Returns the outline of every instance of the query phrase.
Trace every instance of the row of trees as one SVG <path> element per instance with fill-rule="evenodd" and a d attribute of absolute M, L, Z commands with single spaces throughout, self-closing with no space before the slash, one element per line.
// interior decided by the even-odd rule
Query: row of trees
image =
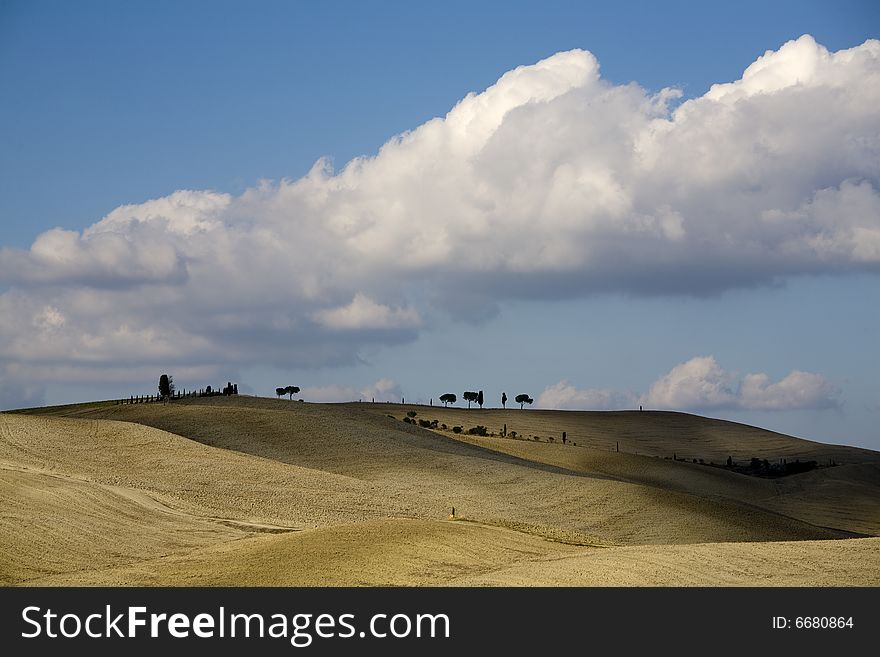
<path fill-rule="evenodd" d="M 484 401 L 483 390 L 477 392 L 465 391 L 462 396 L 464 400 L 468 402 L 468 409 L 472 403 L 477 403 L 482 409 Z M 445 393 L 438 398 L 443 403 L 445 408 L 449 404 L 455 404 L 457 397 L 454 393 Z M 524 404 L 531 404 L 535 401 L 527 394 L 523 393 L 516 396 L 515 401 L 520 404 L 521 410 Z M 506 408 L 507 397 L 506 392 L 503 392 L 501 397 L 502 407 Z"/>
<path fill-rule="evenodd" d="M 168 374 L 162 374 L 159 379 L 158 388 L 159 393 L 157 397 L 158 400 L 165 400 L 196 395 L 196 391 L 192 391 L 188 396 L 185 389 L 182 394 L 179 392 L 175 395 L 176 388 L 172 376 Z M 221 389 L 223 395 L 238 395 L 238 390 L 237 383 L 227 382 L 226 386 Z M 221 390 L 219 387 L 216 391 L 209 385 L 203 390 L 198 391 L 198 396 L 211 396 L 221 394 Z"/>
<path fill-rule="evenodd" d="M 279 398 L 283 395 L 287 393 L 292 401 L 292 395 L 300 392 L 300 388 L 296 386 L 288 386 L 286 387 L 280 387 L 276 388 L 276 394 Z"/>
<path fill-rule="evenodd" d="M 175 388 L 172 375 L 161 374 L 158 386 L 160 399 L 170 399 L 174 397 Z M 484 392 L 480 391 L 465 391 L 462 396 L 464 400 L 468 402 L 468 409 L 473 402 L 482 408 L 484 403 Z M 300 387 L 292 386 L 279 387 L 274 390 L 279 398 L 286 393 L 292 401 L 292 396 L 300 392 Z M 456 404 L 457 398 L 455 393 L 446 393 L 438 397 L 445 407 L 449 404 Z M 526 393 L 516 395 L 515 400 L 523 408 L 524 404 L 532 404 L 534 400 Z M 237 384 L 228 383 L 223 391 L 224 395 L 238 394 Z M 507 395 L 503 391 L 501 398 L 502 407 L 506 409 Z M 205 392 L 210 395 L 212 390 L 209 386 Z"/>

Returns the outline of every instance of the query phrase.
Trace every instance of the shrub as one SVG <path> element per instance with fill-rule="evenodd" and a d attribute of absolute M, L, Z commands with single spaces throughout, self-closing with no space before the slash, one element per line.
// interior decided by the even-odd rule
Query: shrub
<path fill-rule="evenodd" d="M 467 431 L 468 434 L 473 435 L 487 436 L 488 432 L 486 427 L 481 425 L 476 426 L 471 428 Z"/>
<path fill-rule="evenodd" d="M 408 424 L 414 423 L 412 419 L 408 417 L 404 417 L 402 421 Z"/>
<path fill-rule="evenodd" d="M 432 422 L 424 419 L 419 419 L 418 422 L 419 426 L 420 426 L 424 428 L 431 428 L 432 426 Z"/>
<path fill-rule="evenodd" d="M 447 430 L 448 428 L 446 424 L 444 423 L 439 426 L 444 430 Z"/>
<path fill-rule="evenodd" d="M 458 434 L 462 432 L 462 427 L 460 426 L 453 426 L 452 430 L 454 434 L 455 433 Z"/>
<path fill-rule="evenodd" d="M 409 411 L 408 410 L 407 415 L 409 418 L 415 418 L 417 414 L 417 412 L 415 411 Z"/>

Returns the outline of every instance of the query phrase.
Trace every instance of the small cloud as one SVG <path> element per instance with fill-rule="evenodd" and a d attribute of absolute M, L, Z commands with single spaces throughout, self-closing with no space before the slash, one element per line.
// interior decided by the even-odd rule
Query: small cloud
<path fill-rule="evenodd" d="M 312 314 L 312 318 L 318 323 L 327 328 L 334 330 L 374 330 L 413 329 L 421 326 L 421 319 L 417 311 L 413 308 L 393 308 L 378 303 L 361 293 L 357 293 L 350 304 L 337 308 L 318 311 Z"/>
<path fill-rule="evenodd" d="M 303 387 L 299 396 L 308 401 L 324 403 L 345 402 L 361 400 L 375 400 L 379 402 L 398 402 L 403 396 L 399 384 L 390 379 L 383 378 L 359 390 L 351 386 L 333 384 L 322 386 Z"/>
<path fill-rule="evenodd" d="M 64 315 L 55 307 L 47 305 L 34 317 L 33 325 L 38 329 L 42 331 L 50 331 L 62 328 L 66 321 Z"/>
<path fill-rule="evenodd" d="M 556 384 L 548 387 L 540 394 L 537 400 L 537 407 L 549 409 L 582 410 L 610 410 L 626 408 L 631 408 L 637 404 L 638 398 L 635 394 L 607 389 L 590 389 L 580 390 L 571 385 L 566 379 Z"/>
<path fill-rule="evenodd" d="M 383 378 L 368 386 L 361 391 L 362 399 L 374 399 L 377 401 L 397 401 L 403 398 L 403 393 L 399 385 L 391 379 Z"/>
<path fill-rule="evenodd" d="M 298 395 L 303 399 L 311 402 L 328 403 L 354 401 L 359 399 L 357 390 L 349 386 L 331 385 L 324 386 L 309 386 L 303 387 Z"/>

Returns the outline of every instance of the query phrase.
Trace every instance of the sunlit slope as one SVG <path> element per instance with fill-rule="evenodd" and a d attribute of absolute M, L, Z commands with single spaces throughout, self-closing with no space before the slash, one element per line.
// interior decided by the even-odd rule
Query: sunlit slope
<path fill-rule="evenodd" d="M 381 518 L 404 510 L 388 496 L 372 496 L 375 487 L 356 480 L 206 446 L 153 428 L 130 423 L 38 417 L 0 413 L 0 584 L 19 583 L 52 574 L 92 570 L 157 558 L 250 535 Z"/>
<path fill-rule="evenodd" d="M 748 425 L 684 413 L 663 411 L 561 411 L 529 409 L 488 409 L 387 404 L 351 404 L 379 414 L 391 414 L 402 420 L 407 411 L 415 411 L 418 418 L 435 419 L 450 426 L 459 425 L 466 429 L 478 425 L 486 426 L 489 431 L 499 434 L 506 423 L 508 430 L 528 438 L 536 435 L 546 442 L 551 435 L 558 443 L 564 430 L 573 443 L 602 450 L 618 450 L 627 453 L 684 459 L 702 459 L 706 462 L 725 463 L 729 456 L 740 462 L 747 462 L 753 457 L 763 459 L 815 460 L 823 464 L 830 460 L 845 464 L 880 461 L 880 452 L 842 445 L 832 445 L 802 439 Z"/>
<path fill-rule="evenodd" d="M 605 474 L 561 468 L 456 441 L 450 437 L 416 428 L 359 406 L 308 404 L 278 400 L 241 397 L 204 399 L 186 403 L 128 405 L 69 409 L 80 417 L 118 418 L 157 427 L 204 443 L 310 469 L 344 476 L 373 487 L 368 495 L 378 505 L 393 503 L 396 516 L 440 518 L 453 506 L 472 520 L 575 541 L 610 544 L 647 543 L 689 543 L 707 541 L 796 540 L 844 536 L 840 532 L 817 527 L 755 506 L 710 495 L 687 493 L 626 481 Z"/>
<path fill-rule="evenodd" d="M 0 585 L 8 585 L 43 576 L 116 566 L 163 555 L 185 552 L 197 547 L 244 536 L 242 532 L 231 527 L 183 514 L 169 513 L 142 499 L 134 499 L 130 491 L 52 473 L 20 469 L 0 462 Z"/>
<path fill-rule="evenodd" d="M 880 538 L 826 541 L 771 542 L 753 543 L 707 543 L 695 545 L 637 546 L 581 551 L 577 555 L 510 565 L 485 574 L 465 576 L 456 580 L 454 585 L 499 586 L 833 586 L 880 586 Z"/>
<path fill-rule="evenodd" d="M 851 531 L 880 536 L 880 462 L 847 465 L 804 473 L 793 477 L 787 477 L 779 483 L 779 494 L 767 501 L 766 506 L 787 515 L 791 515 L 812 523 L 843 528 Z"/>
<path fill-rule="evenodd" d="M 664 489 L 680 491 L 713 499 L 727 499 L 766 509 L 803 520 L 812 524 L 861 534 L 880 535 L 880 462 L 843 465 L 772 479 L 755 477 L 697 464 L 602 450 L 508 438 L 473 436 L 458 434 L 455 439 L 526 459 L 575 471 L 604 475 Z"/>
<path fill-rule="evenodd" d="M 0 417 L 0 461 L 5 467 L 35 469 L 99 484 L 140 491 L 165 506 L 201 517 L 221 519 L 230 523 L 252 523 L 281 528 L 297 528 L 357 521 L 405 512 L 405 508 L 389 498 L 375 504 L 374 488 L 363 481 L 211 447 L 147 426 L 120 422 L 39 417 L 2 413 Z"/>
<path fill-rule="evenodd" d="M 30 584 L 55 585 L 327 586 L 331 585 L 514 586 L 880 586 L 880 539 L 745 543 L 713 543 L 599 548 L 565 545 L 518 532 L 466 522 L 411 520 L 387 520 L 329 527 L 288 534 L 255 536 L 130 565 L 70 573 L 34 580 Z"/>
<path fill-rule="evenodd" d="M 417 419 L 437 420 L 451 428 L 457 424 L 465 429 L 481 424 L 499 436 L 485 437 L 446 433 L 458 439 L 533 461 L 712 498 L 722 497 L 765 508 L 818 525 L 863 534 L 880 535 L 880 452 L 840 445 L 827 445 L 732 422 L 679 413 L 646 411 L 590 412 L 515 410 L 445 409 L 437 407 L 359 404 L 373 413 L 391 413 L 402 419 L 408 411 L 415 411 Z M 771 460 L 815 460 L 824 466 L 833 461 L 837 466 L 774 479 L 762 479 L 691 462 L 695 459 L 722 464 L 729 457 L 746 464 L 752 457 Z M 517 431 L 517 440 L 498 438 L 506 423 L 508 432 Z M 562 430 L 566 432 L 569 445 L 561 445 Z"/>
<path fill-rule="evenodd" d="M 196 550 L 189 553 L 125 566 L 59 576 L 33 582 L 37 584 L 161 585 L 260 586 L 440 585 L 464 576 L 475 576 L 520 562 L 578 554 L 582 548 L 555 542 L 512 530 L 464 522 L 394 519 L 337 526 L 281 535 L 264 535 Z"/>
<path fill-rule="evenodd" d="M 191 406 L 210 406 L 218 416 L 210 422 L 201 422 L 202 411 L 170 413 L 157 405 L 112 406 L 88 411 L 92 415 L 125 417 L 173 431 L 200 441 L 320 469 L 373 478 L 393 475 L 394 468 L 430 470 L 429 464 L 442 464 L 424 453 L 423 449 L 456 453 L 449 440 L 467 442 L 534 463 L 561 468 L 568 471 L 686 493 L 705 500 L 729 500 L 804 520 L 811 524 L 859 534 L 880 535 L 880 454 L 869 450 L 817 443 L 741 424 L 678 413 L 656 412 L 585 412 L 458 409 L 386 404 L 313 405 L 281 400 L 242 397 L 198 399 Z M 763 479 L 698 464 L 659 457 L 674 454 L 680 459 L 698 453 L 706 463 L 724 453 L 746 463 L 753 456 L 774 459 L 830 460 L 843 465 L 776 479 Z M 425 432 L 399 422 L 411 410 L 419 418 L 468 428 L 480 423 L 499 434 L 504 424 L 521 438 L 539 436 L 540 441 L 441 433 L 447 440 L 424 441 Z M 254 413 L 246 420 L 235 409 L 290 411 L 280 441 L 277 419 Z M 330 442 L 316 438 L 316 427 L 324 427 Z M 623 542 L 651 539 L 622 535 Z M 570 444 L 561 445 L 561 431 L 565 430 Z M 349 446 L 348 451 L 334 449 L 333 442 Z M 84 412 L 75 406 L 67 412 Z"/>
<path fill-rule="evenodd" d="M 755 545 L 759 542 L 836 538 L 847 534 L 817 527 L 831 518 L 870 530 L 870 514 L 840 493 L 873 500 L 875 464 L 861 462 L 773 481 L 663 459 L 594 449 L 498 438 L 456 437 L 407 425 L 369 405 L 321 405 L 241 397 L 168 404 L 94 405 L 47 409 L 40 415 L 0 414 L 0 517 L 2 524 L 0 579 L 3 583 L 58 584 L 326 585 L 377 584 L 854 584 L 875 582 L 878 565 L 876 542 L 844 542 Z M 726 541 L 742 542 L 736 550 L 726 551 Z M 445 520 L 454 505 L 458 522 Z M 838 557 L 849 561 L 834 567 L 828 564 Z"/>

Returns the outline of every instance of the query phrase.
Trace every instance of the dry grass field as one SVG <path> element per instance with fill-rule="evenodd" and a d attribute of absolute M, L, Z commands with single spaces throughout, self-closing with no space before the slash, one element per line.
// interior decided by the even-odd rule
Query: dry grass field
<path fill-rule="evenodd" d="M 806 441 L 752 427 L 679 413 L 641 412 L 606 413 L 469 409 L 375 404 L 316 404 L 240 396 L 181 400 L 166 404 L 85 404 L 0 414 L 0 584 L 20 585 L 879 585 L 880 571 L 880 452 Z M 719 466 L 729 455 L 738 462 L 759 459 L 815 460 L 828 467 L 772 479 L 745 475 Z M 408 411 L 450 427 L 484 425 L 494 437 L 423 428 L 402 422 Z M 500 436 L 505 423 L 518 438 Z"/>

